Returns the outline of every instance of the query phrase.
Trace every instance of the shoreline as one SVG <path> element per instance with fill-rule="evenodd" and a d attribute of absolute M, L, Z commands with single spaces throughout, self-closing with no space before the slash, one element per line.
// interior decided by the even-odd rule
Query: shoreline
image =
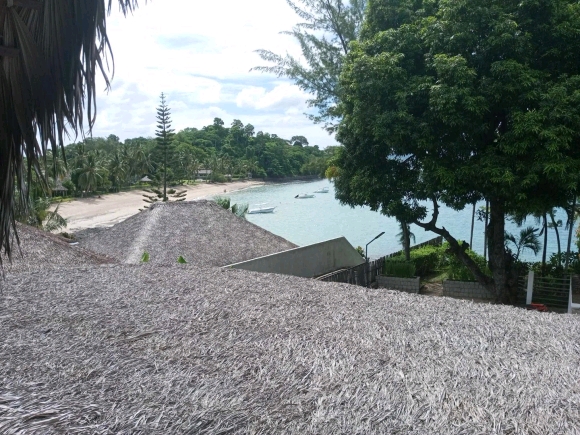
<path fill-rule="evenodd" d="M 67 227 L 62 231 L 71 232 L 92 228 L 110 227 L 138 213 L 140 208 L 147 205 L 143 200 L 144 189 L 123 192 L 106 194 L 99 197 L 76 198 L 72 201 L 60 203 L 59 208 L 59 214 L 67 220 Z M 245 181 L 218 183 L 202 183 L 191 186 L 187 185 L 179 186 L 177 190 L 187 190 L 186 201 L 194 201 L 220 195 L 225 196 L 229 193 L 248 189 L 266 184 L 262 181 Z"/>

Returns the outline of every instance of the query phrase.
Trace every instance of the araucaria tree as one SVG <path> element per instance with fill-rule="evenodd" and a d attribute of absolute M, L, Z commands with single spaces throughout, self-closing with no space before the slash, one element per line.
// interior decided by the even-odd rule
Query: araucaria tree
<path fill-rule="evenodd" d="M 156 133 L 158 145 L 162 155 L 163 187 L 163 201 L 167 201 L 167 169 L 171 143 L 174 135 L 174 131 L 171 127 L 170 108 L 167 106 L 164 93 L 162 93 L 160 99 L 160 104 L 157 109 L 157 128 Z"/>
<path fill-rule="evenodd" d="M 257 50 L 260 57 L 273 65 L 256 67 L 255 70 L 276 74 L 277 76 L 290 78 L 296 85 L 313 96 L 307 103 L 319 113 L 308 117 L 318 123 L 323 123 L 328 131 L 334 131 L 339 117 L 336 109 L 339 92 L 338 84 L 340 72 L 351 41 L 358 39 L 367 0 L 286 0 L 288 4 L 304 22 L 298 24 L 290 31 L 281 32 L 293 37 L 300 45 L 303 60 L 290 55 L 282 56 L 267 50 Z"/>
<path fill-rule="evenodd" d="M 360 41 L 352 43 L 341 77 L 341 116 L 338 138 L 344 145 L 338 160 L 341 175 L 336 180 L 337 197 L 345 204 L 366 205 L 389 216 L 397 216 L 444 237 L 449 243 L 450 249 L 500 301 L 510 302 L 516 283 L 514 269 L 504 244 L 504 224 L 507 215 L 547 209 L 574 197 L 577 193 L 580 169 L 580 3 L 570 0 L 524 1 L 518 0 L 460 0 L 370 0 Z M 467 254 L 467 244 L 459 242 L 438 220 L 438 210 L 441 203 L 458 210 L 479 200 L 489 200 L 490 218 L 487 230 L 491 277 L 486 276 Z"/>

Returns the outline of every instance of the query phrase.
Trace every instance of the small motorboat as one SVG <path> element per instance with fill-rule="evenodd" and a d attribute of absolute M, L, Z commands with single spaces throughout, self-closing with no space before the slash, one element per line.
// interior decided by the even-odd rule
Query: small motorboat
<path fill-rule="evenodd" d="M 313 192 L 316 193 L 327 193 L 329 192 L 329 188 L 328 187 L 324 187 L 324 188 L 319 189 Z"/>
<path fill-rule="evenodd" d="M 266 203 L 261 203 L 263 204 L 256 204 L 256 208 L 249 209 L 247 213 L 250 214 L 271 213 L 273 213 L 275 208 L 277 207 L 273 206 L 269 206 L 271 207 L 266 206 L 265 207 Z"/>
<path fill-rule="evenodd" d="M 314 198 L 316 196 L 312 194 L 302 193 L 303 194 L 296 195 L 295 198 L 302 199 L 310 198 Z"/>

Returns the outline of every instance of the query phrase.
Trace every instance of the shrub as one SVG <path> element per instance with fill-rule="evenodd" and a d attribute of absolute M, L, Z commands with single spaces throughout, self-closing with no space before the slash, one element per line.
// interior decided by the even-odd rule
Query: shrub
<path fill-rule="evenodd" d="M 446 270 L 449 279 L 461 281 L 476 281 L 475 277 L 471 271 L 454 255 L 448 251 L 449 246 L 446 242 L 442 247 L 444 254 L 444 263 L 446 263 Z M 483 273 L 489 276 L 492 275 L 490 270 L 484 257 L 468 249 L 467 253 L 478 266 Z"/>
<path fill-rule="evenodd" d="M 564 271 L 564 266 L 566 263 L 566 256 L 568 260 L 568 272 L 577 274 L 580 273 L 580 269 L 579 252 L 570 251 L 569 255 L 565 252 L 558 254 L 556 253 L 552 254 L 549 260 L 550 265 L 554 268 L 558 268 L 559 265 L 562 269 L 562 274 Z"/>
<path fill-rule="evenodd" d="M 210 181 L 212 182 L 223 183 L 227 181 L 226 177 L 222 174 L 218 173 L 212 173 L 210 176 Z"/>
<path fill-rule="evenodd" d="M 398 261 L 395 259 L 386 259 L 384 265 L 383 272 L 385 275 L 404 278 L 411 278 L 415 276 L 415 266 L 413 262 L 402 261 Z"/>
<path fill-rule="evenodd" d="M 411 250 L 410 256 L 411 260 L 415 267 L 415 272 L 417 276 L 425 276 L 435 272 L 441 268 L 444 252 L 441 247 L 435 246 L 426 246 L 420 248 Z M 387 261 L 406 262 L 405 257 L 403 253 L 385 260 Z"/>
<path fill-rule="evenodd" d="M 411 250 L 411 260 L 415 265 L 417 276 L 424 276 L 437 271 L 440 267 L 442 252 L 441 247 L 435 246 L 425 246 L 417 249 Z"/>

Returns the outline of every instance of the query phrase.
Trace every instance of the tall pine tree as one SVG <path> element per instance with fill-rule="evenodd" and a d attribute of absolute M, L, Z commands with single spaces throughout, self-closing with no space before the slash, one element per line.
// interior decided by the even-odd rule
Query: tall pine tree
<path fill-rule="evenodd" d="M 164 93 L 162 93 L 160 98 L 161 102 L 157 109 L 157 113 L 156 117 L 158 123 L 156 133 L 158 145 L 158 148 L 161 152 L 163 175 L 163 201 L 167 201 L 167 167 L 168 163 L 171 159 L 171 144 L 174 135 L 174 131 L 171 127 L 170 109 L 167 105 Z"/>

